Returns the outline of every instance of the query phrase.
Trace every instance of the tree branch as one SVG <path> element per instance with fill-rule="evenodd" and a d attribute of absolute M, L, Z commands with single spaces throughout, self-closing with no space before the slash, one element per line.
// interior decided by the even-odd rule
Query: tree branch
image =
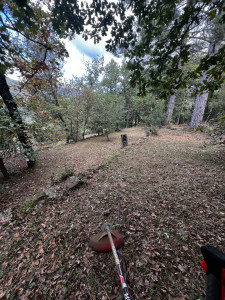
<path fill-rule="evenodd" d="M 11 26 L 6 24 L 5 24 L 1 16 L 0 15 L 0 20 L 3 26 L 7 29 L 14 31 L 18 33 L 24 37 L 28 40 L 34 43 L 38 44 L 42 46 L 48 50 L 51 50 L 51 48 L 45 44 L 42 43 L 29 37 L 17 29 L 7 15 L 3 12 L 3 14 L 4 14 L 11 24 Z"/>
<path fill-rule="evenodd" d="M 206 39 L 206 38 L 194 36 L 189 36 L 190 39 L 195 39 L 204 41 L 208 43 L 210 43 L 210 40 Z"/>

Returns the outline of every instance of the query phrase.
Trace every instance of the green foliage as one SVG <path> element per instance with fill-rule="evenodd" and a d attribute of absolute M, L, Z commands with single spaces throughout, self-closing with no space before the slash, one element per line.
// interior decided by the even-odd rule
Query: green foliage
<path fill-rule="evenodd" d="M 73 176 L 75 176 L 74 168 L 69 168 L 65 165 L 64 169 L 57 178 L 54 173 L 53 175 L 52 173 L 51 178 L 51 185 L 59 184 L 60 183 L 64 181 L 70 177 Z"/>
<path fill-rule="evenodd" d="M 52 13 L 53 17 L 53 24 L 54 28 L 57 32 L 59 34 L 63 36 L 72 34 L 76 33 L 79 34 L 84 30 L 84 21 L 86 16 L 86 12 L 79 7 L 79 3 L 72 1 L 68 0 L 64 1 L 55 0 L 53 3 Z"/>
<path fill-rule="evenodd" d="M 97 131 L 107 127 L 109 131 L 142 123 L 150 126 L 162 126 L 165 116 L 165 102 L 158 100 L 159 95 L 168 96 L 165 92 L 176 87 L 186 88 L 190 82 L 195 81 L 194 88 L 198 85 L 197 78 L 202 71 L 210 68 L 209 75 L 217 81 L 206 82 L 208 89 L 213 90 L 219 87 L 223 79 L 224 63 L 223 64 L 224 46 L 213 56 L 201 55 L 197 61 L 190 59 L 192 51 L 198 52 L 208 46 L 207 41 L 197 42 L 192 36 L 196 27 L 200 24 L 203 17 L 207 19 L 200 28 L 207 38 L 216 37 L 220 40 L 224 39 L 222 7 L 219 2 L 203 2 L 163 1 L 156 5 L 153 1 L 145 2 L 138 0 L 125 1 L 117 4 L 113 1 L 102 0 L 100 4 L 94 1 L 89 5 L 68 0 L 62 1 L 55 0 L 48 5 L 49 12 L 44 12 L 38 2 L 4 0 L 0 7 L 1 16 L 0 23 L 0 41 L 1 45 L 0 56 L 2 63 L 3 73 L 12 64 L 21 70 L 23 76 L 28 79 L 27 91 L 38 96 L 36 101 L 25 101 L 24 105 L 34 120 L 31 127 L 33 134 L 38 141 L 44 141 L 55 136 L 61 136 L 61 132 L 66 129 L 77 140 L 88 131 Z M 86 74 L 81 80 L 75 79 L 69 83 L 64 84 L 60 93 L 59 88 L 60 66 L 66 53 L 64 46 L 59 40 L 59 35 L 72 37 L 76 33 L 83 33 L 85 39 L 90 35 L 95 41 L 99 41 L 110 28 L 112 36 L 107 43 L 107 49 L 116 52 L 120 48 L 121 53 L 125 54 L 128 64 L 119 65 L 113 60 L 104 68 L 104 57 L 99 57 L 90 62 L 85 62 Z M 189 120 L 192 107 L 192 97 L 185 92 L 178 91 L 173 121 L 185 123 Z M 223 102 L 217 97 L 209 104 L 207 118 L 217 118 Z M 137 92 L 135 88 L 130 88 L 129 81 L 134 86 L 139 84 L 140 94 L 147 96 L 141 99 L 136 96 Z M 157 97 L 146 93 L 152 88 L 156 89 Z M 47 112 L 46 116 L 39 114 L 41 110 Z M 44 107 L 40 108 L 39 102 L 45 103 Z M 93 25 L 86 29 L 84 24 Z M 53 32 L 53 27 L 58 33 Z"/>
<path fill-rule="evenodd" d="M 9 189 L 10 186 L 7 184 L 0 184 L 0 190 L 4 190 Z"/>
<path fill-rule="evenodd" d="M 113 94 L 109 94 L 99 93 L 97 96 L 96 102 L 94 107 L 93 108 L 93 113 L 90 122 L 90 129 L 94 132 L 103 131 L 103 129 L 107 129 L 108 131 L 109 132 L 117 130 L 123 126 L 124 119 L 123 104 L 122 97 Z"/>
<path fill-rule="evenodd" d="M 87 125 L 92 113 L 92 109 L 95 103 L 96 99 L 95 93 L 94 93 L 93 89 L 87 86 L 84 81 L 84 78 L 74 78 L 67 82 L 64 82 L 63 86 L 62 84 L 59 100 L 60 107 L 57 107 L 64 120 L 64 124 L 67 130 L 67 134 L 73 136 L 75 141 L 76 141 L 85 135 Z"/>
<path fill-rule="evenodd" d="M 87 85 L 92 88 L 97 88 L 99 83 L 99 78 L 102 73 L 104 69 L 103 64 L 104 66 L 104 57 L 102 56 L 103 57 L 98 56 L 98 57 L 93 59 L 90 63 L 90 61 L 84 61 L 84 62 L 86 69 L 86 76 L 85 80 Z"/>
<path fill-rule="evenodd" d="M 214 28 L 219 28 L 223 24 L 224 18 L 222 1 L 170 1 L 163 0 L 159 4 L 152 1 L 131 0 L 131 1 L 123 1 L 116 4 L 111 1 L 102 1 L 97 10 L 93 9 L 95 5 L 91 6 L 90 10 L 97 16 L 87 21 L 92 25 L 91 30 L 91 34 L 98 40 L 100 34 L 104 35 L 110 24 L 111 26 L 111 37 L 107 42 L 107 49 L 116 53 L 119 47 L 126 55 L 128 62 L 128 66 L 132 73 L 131 82 L 133 86 L 138 85 L 141 95 L 146 94 L 149 87 L 159 88 L 170 91 L 179 87 L 186 87 L 191 78 L 196 78 L 205 70 L 210 69 L 211 80 L 206 82 L 207 88 L 214 91 L 221 84 L 224 79 L 224 57 L 225 45 L 221 45 L 220 50 L 212 56 L 204 55 L 201 60 L 197 68 L 186 74 L 182 73 L 182 68 L 190 59 L 192 55 L 192 49 L 195 52 L 204 49 L 213 29 L 213 22 L 219 24 Z M 196 44 L 196 28 L 203 33 L 201 36 L 206 36 L 205 42 Z"/>
<path fill-rule="evenodd" d="M 121 89 L 120 85 L 121 85 L 120 69 L 121 69 L 116 62 L 112 59 L 109 64 L 106 65 L 104 71 L 103 79 L 101 83 L 101 84 L 103 88 L 106 93 L 118 93 Z"/>
<path fill-rule="evenodd" d="M 13 156 L 23 156 L 23 152 L 21 144 L 18 140 L 16 130 L 16 126 L 15 122 L 12 121 L 8 113 L 4 107 L 0 107 L 0 157 L 5 158 L 7 158 Z"/>
<path fill-rule="evenodd" d="M 181 89 L 177 92 L 176 97 L 176 105 L 175 105 L 173 114 L 172 119 L 173 123 L 182 124 L 189 123 L 189 122 L 191 118 L 193 108 L 195 100 L 195 96 L 193 95 L 192 94 L 190 88 L 186 89 Z"/>
<path fill-rule="evenodd" d="M 18 46 L 16 49 L 12 43 L 12 39 L 15 39 L 17 33 L 22 32 L 25 34 L 29 31 L 31 35 L 37 33 L 38 26 L 35 24 L 36 18 L 33 7 L 30 2 L 26 0 L 22 1 L 3 0 L 0 6 L 0 72 L 4 74 L 9 67 L 11 67 L 13 60 L 11 60 L 11 55 L 16 53 L 19 54 L 21 50 Z"/>
<path fill-rule="evenodd" d="M 41 143 L 51 141 L 56 141 L 62 138 L 63 135 L 61 126 L 60 126 L 55 123 L 47 123 L 46 125 L 41 122 L 33 122 L 33 124 L 29 126 L 29 130 L 33 135 L 34 139 L 39 143 Z"/>
<path fill-rule="evenodd" d="M 86 75 L 82 78 L 75 78 L 69 82 L 65 82 L 61 88 L 59 100 L 60 106 L 53 109 L 61 113 L 67 125 L 68 131 L 73 134 L 76 140 L 80 138 L 81 134 L 87 131 L 96 133 L 97 132 L 102 133 L 104 128 L 109 132 L 117 130 L 125 127 L 137 125 L 141 122 L 148 125 L 161 126 L 163 123 L 165 115 L 165 106 L 163 101 L 150 94 L 144 97 L 135 96 L 136 90 L 129 87 L 129 72 L 126 67 L 126 63 L 120 66 L 112 60 L 104 69 L 105 71 L 101 81 L 96 76 L 94 81 L 90 85 L 90 78 L 94 79 L 93 74 L 100 74 L 102 71 L 102 65 L 96 61 L 89 63 L 86 69 Z"/>
<path fill-rule="evenodd" d="M 208 123 L 202 123 L 198 125 L 195 129 L 197 131 L 203 132 L 208 134 L 212 133 L 213 129 L 214 128 L 210 127 Z"/>
<path fill-rule="evenodd" d="M 146 95 L 148 96 L 142 97 L 135 97 L 131 99 L 133 99 L 135 104 L 134 107 L 138 110 L 140 117 L 140 122 L 145 125 L 149 126 L 153 125 L 154 126 L 159 126 L 159 127 L 163 125 L 165 118 L 165 108 L 164 101 L 160 99 L 158 99 L 151 94 Z"/>
<path fill-rule="evenodd" d="M 224 144 L 225 146 L 225 115 L 224 115 L 222 116 L 221 116 L 215 126 L 210 135 L 211 135 L 216 143 Z"/>
<path fill-rule="evenodd" d="M 207 131 L 208 134 L 213 137 L 214 143 L 219 143 L 223 144 L 225 140 L 225 103 L 224 99 L 225 95 L 225 84 L 223 84 L 220 89 L 215 92 L 209 99 L 208 104 L 207 106 L 204 120 L 210 124 L 210 130 Z"/>
<path fill-rule="evenodd" d="M 223 115 L 225 114 L 225 100 L 224 102 L 225 94 L 225 84 L 223 84 L 219 90 L 215 91 L 215 92 L 209 99 L 208 104 L 206 109 L 205 118 L 206 121 L 215 122 L 217 122 L 218 118 Z"/>
<path fill-rule="evenodd" d="M 154 126 L 150 125 L 150 126 L 145 128 L 145 132 L 147 137 L 151 135 L 155 135 L 155 136 L 159 135 L 158 128 Z"/>

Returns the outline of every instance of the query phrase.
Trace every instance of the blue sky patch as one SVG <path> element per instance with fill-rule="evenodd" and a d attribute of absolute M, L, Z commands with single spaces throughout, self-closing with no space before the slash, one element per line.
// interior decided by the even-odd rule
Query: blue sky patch
<path fill-rule="evenodd" d="M 80 53 L 92 59 L 97 58 L 97 56 L 101 56 L 105 54 L 106 51 L 104 47 L 104 44 L 94 44 L 91 40 L 85 41 L 81 36 L 77 36 L 72 42 L 72 43 Z"/>

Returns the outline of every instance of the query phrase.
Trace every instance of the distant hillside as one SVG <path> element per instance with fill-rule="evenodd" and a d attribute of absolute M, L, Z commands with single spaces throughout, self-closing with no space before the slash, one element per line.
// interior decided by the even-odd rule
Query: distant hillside
<path fill-rule="evenodd" d="M 17 95 L 19 92 L 19 88 L 18 90 L 19 85 L 19 81 L 17 80 L 12 79 L 8 77 L 6 77 L 6 80 L 9 86 L 11 92 L 13 96 Z"/>
<path fill-rule="evenodd" d="M 12 86 L 16 86 L 14 85 L 18 86 L 19 85 L 19 81 L 12 79 L 8 77 L 6 77 L 7 82 L 10 87 Z"/>

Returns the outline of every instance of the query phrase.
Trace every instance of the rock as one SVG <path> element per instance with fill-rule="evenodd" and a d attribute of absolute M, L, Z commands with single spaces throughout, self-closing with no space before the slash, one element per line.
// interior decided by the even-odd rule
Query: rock
<path fill-rule="evenodd" d="M 8 209 L 7 209 L 1 213 L 0 214 L 0 223 L 2 224 L 6 223 L 10 221 L 12 217 L 12 209 L 10 208 Z"/>
<path fill-rule="evenodd" d="M 64 183 L 64 191 L 67 191 L 72 189 L 78 186 L 81 182 L 81 181 L 78 177 L 74 176 L 72 176 L 68 178 Z"/>
<path fill-rule="evenodd" d="M 79 186 L 85 182 L 76 176 L 71 176 L 65 181 L 57 185 L 52 186 L 48 187 L 45 191 L 38 195 L 30 199 L 25 200 L 23 204 L 18 206 L 14 208 L 12 214 L 11 211 L 7 212 L 8 213 L 4 212 L 4 214 L 0 214 L 0 223 L 4 223 L 8 221 L 13 217 L 15 220 L 19 215 L 19 217 L 24 214 L 26 214 L 30 211 L 41 201 L 55 200 L 59 200 L 63 198 L 63 195 L 67 193 L 70 190 Z"/>
<path fill-rule="evenodd" d="M 44 192 L 47 197 L 52 200 L 58 198 L 60 196 L 59 193 L 54 186 L 50 186 L 52 187 L 47 188 Z"/>

